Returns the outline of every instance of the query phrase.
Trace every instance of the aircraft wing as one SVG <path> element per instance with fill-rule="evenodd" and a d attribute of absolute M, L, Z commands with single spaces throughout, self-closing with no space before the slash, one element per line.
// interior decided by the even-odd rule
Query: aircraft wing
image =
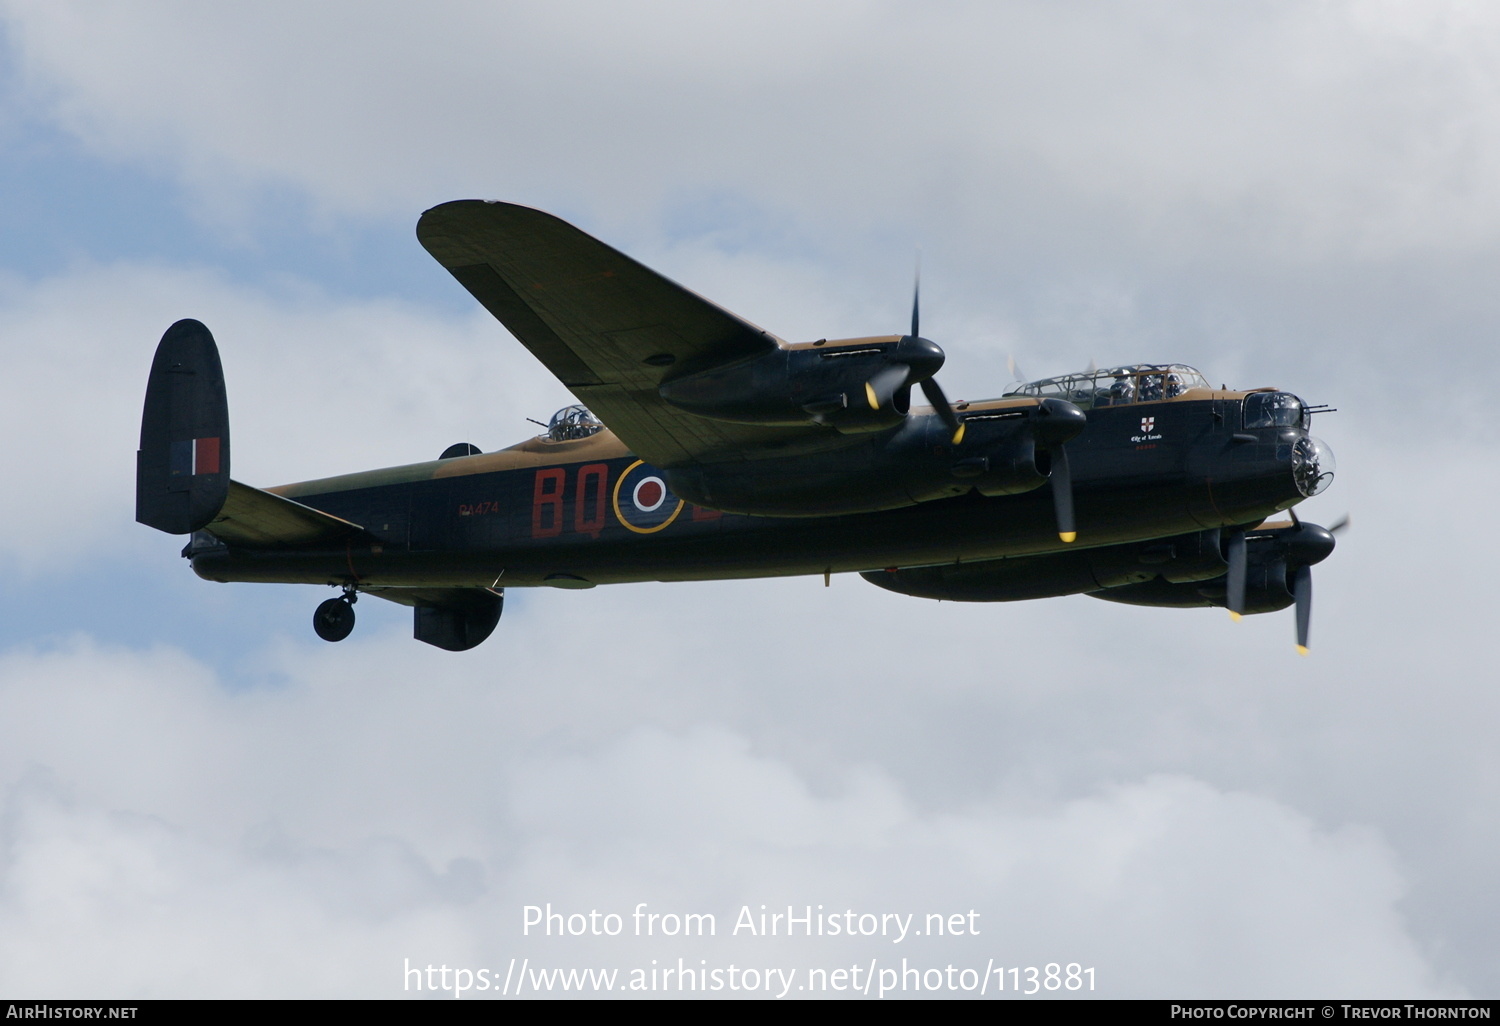
<path fill-rule="evenodd" d="M 278 495 L 231 480 L 228 487 L 228 495 L 218 514 L 203 528 L 227 543 L 256 547 L 298 546 L 340 541 L 364 531 L 360 526 Z"/>
<path fill-rule="evenodd" d="M 766 447 L 829 436 L 825 429 L 732 424 L 708 419 L 666 404 L 656 390 L 669 370 L 760 355 L 778 346 L 775 337 L 664 277 L 549 213 L 509 203 L 465 200 L 442 204 L 422 214 L 416 232 L 423 246 L 636 454 L 659 467 L 698 461 L 745 458 Z"/>

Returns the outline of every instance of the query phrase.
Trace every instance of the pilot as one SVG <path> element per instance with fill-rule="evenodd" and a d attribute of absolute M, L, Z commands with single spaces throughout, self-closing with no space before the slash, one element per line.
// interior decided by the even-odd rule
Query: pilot
<path fill-rule="evenodd" d="M 1110 404 L 1120 404 L 1129 403 L 1134 398 L 1134 388 L 1130 378 L 1125 373 L 1117 373 L 1112 384 L 1109 389 Z"/>
<path fill-rule="evenodd" d="M 1142 400 L 1158 400 L 1162 398 L 1163 387 L 1162 374 L 1150 374 L 1142 377 L 1140 396 Z"/>
<path fill-rule="evenodd" d="M 1183 390 L 1179 377 L 1175 374 L 1168 374 L 1166 380 L 1166 398 L 1173 398 L 1182 394 Z"/>

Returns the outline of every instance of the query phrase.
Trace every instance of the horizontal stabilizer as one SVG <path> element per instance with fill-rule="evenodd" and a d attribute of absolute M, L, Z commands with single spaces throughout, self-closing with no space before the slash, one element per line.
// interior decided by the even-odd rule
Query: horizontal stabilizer
<path fill-rule="evenodd" d="M 256 548 L 306 546 L 343 541 L 364 531 L 359 525 L 275 494 L 230 480 L 227 496 L 217 514 L 204 528 L 226 543 Z"/>
<path fill-rule="evenodd" d="M 169 327 L 157 347 L 147 386 L 137 458 L 136 521 L 170 534 L 187 534 L 204 527 L 217 515 L 225 500 L 229 484 L 230 448 L 226 391 L 219 355 L 212 335 L 202 323 L 186 318 Z"/>

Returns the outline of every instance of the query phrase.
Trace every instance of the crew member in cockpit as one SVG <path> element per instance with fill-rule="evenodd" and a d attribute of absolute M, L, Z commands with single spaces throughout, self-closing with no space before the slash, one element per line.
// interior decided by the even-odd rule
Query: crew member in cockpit
<path fill-rule="evenodd" d="M 1130 403 L 1134 397 L 1134 387 L 1129 376 L 1122 372 L 1116 374 L 1113 382 L 1109 390 L 1109 397 L 1111 405 Z"/>
<path fill-rule="evenodd" d="M 572 405 L 559 410 L 552 417 L 548 426 L 547 437 L 553 441 L 561 441 L 574 440 L 588 437 L 602 430 L 603 424 L 583 405 Z"/>

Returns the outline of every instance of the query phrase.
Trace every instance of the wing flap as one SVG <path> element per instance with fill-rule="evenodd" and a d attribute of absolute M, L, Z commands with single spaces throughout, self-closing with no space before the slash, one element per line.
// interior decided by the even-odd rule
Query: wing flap
<path fill-rule="evenodd" d="M 278 495 L 231 480 L 227 498 L 216 517 L 204 528 L 226 543 L 255 547 L 281 547 L 304 546 L 344 540 L 363 531 L 361 526 Z"/>

